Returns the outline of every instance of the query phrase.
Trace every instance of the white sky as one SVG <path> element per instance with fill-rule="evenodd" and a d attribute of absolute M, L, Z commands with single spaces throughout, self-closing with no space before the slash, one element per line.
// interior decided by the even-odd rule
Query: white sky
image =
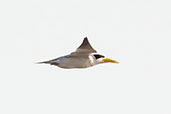
<path fill-rule="evenodd" d="M 5 0 L 0 2 L 0 63 L 0 114 L 171 114 L 171 36 L 171 9 L 169 0 L 93 0 L 87 0 L 83 1 L 79 0 L 32 0 L 28 1 L 22 0 Z M 52 59 L 69 53 L 75 50 L 81 43 L 86 35 L 92 45 L 99 53 L 103 54 L 107 57 L 118 60 L 121 64 L 102 64 L 86 69 L 80 69 L 68 70 L 48 65 L 38 65 L 33 63 L 40 61 Z"/>

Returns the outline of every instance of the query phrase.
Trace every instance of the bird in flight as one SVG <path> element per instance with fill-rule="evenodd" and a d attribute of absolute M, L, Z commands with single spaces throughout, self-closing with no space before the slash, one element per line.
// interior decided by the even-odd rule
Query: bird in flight
<path fill-rule="evenodd" d="M 61 68 L 65 68 L 69 69 L 74 68 L 85 68 L 93 66 L 98 64 L 111 62 L 112 63 L 119 63 L 118 61 L 107 58 L 104 58 L 106 57 L 100 54 L 97 54 L 97 51 L 94 49 L 92 47 L 89 42 L 87 37 L 85 37 L 82 43 L 76 50 L 76 51 L 73 52 L 67 55 L 59 57 L 55 59 L 47 61 L 39 62 L 39 64 L 43 63 L 57 66 Z"/>

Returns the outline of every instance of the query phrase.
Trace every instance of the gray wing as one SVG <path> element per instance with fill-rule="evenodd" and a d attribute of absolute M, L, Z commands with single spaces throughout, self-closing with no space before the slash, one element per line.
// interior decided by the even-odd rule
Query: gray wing
<path fill-rule="evenodd" d="M 94 53 L 98 52 L 94 49 L 92 47 L 89 42 L 87 37 L 85 37 L 82 43 L 77 49 L 76 51 L 71 53 L 71 55 L 83 55 L 81 54 L 85 55 L 89 55 L 90 53 Z"/>

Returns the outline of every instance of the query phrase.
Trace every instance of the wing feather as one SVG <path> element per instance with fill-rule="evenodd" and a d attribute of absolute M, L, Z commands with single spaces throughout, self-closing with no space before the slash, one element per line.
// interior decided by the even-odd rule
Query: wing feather
<path fill-rule="evenodd" d="M 84 54 L 89 55 L 90 53 L 94 53 L 98 52 L 94 49 L 93 48 L 90 44 L 87 37 L 85 37 L 82 43 L 77 49 L 76 51 L 71 53 L 72 55 L 79 54 L 77 55 Z"/>

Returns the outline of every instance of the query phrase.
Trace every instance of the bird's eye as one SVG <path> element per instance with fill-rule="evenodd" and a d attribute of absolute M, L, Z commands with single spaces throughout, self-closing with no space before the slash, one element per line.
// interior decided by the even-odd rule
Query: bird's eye
<path fill-rule="evenodd" d="M 94 57 L 97 59 L 106 57 L 104 56 L 99 54 L 95 54 Z"/>

